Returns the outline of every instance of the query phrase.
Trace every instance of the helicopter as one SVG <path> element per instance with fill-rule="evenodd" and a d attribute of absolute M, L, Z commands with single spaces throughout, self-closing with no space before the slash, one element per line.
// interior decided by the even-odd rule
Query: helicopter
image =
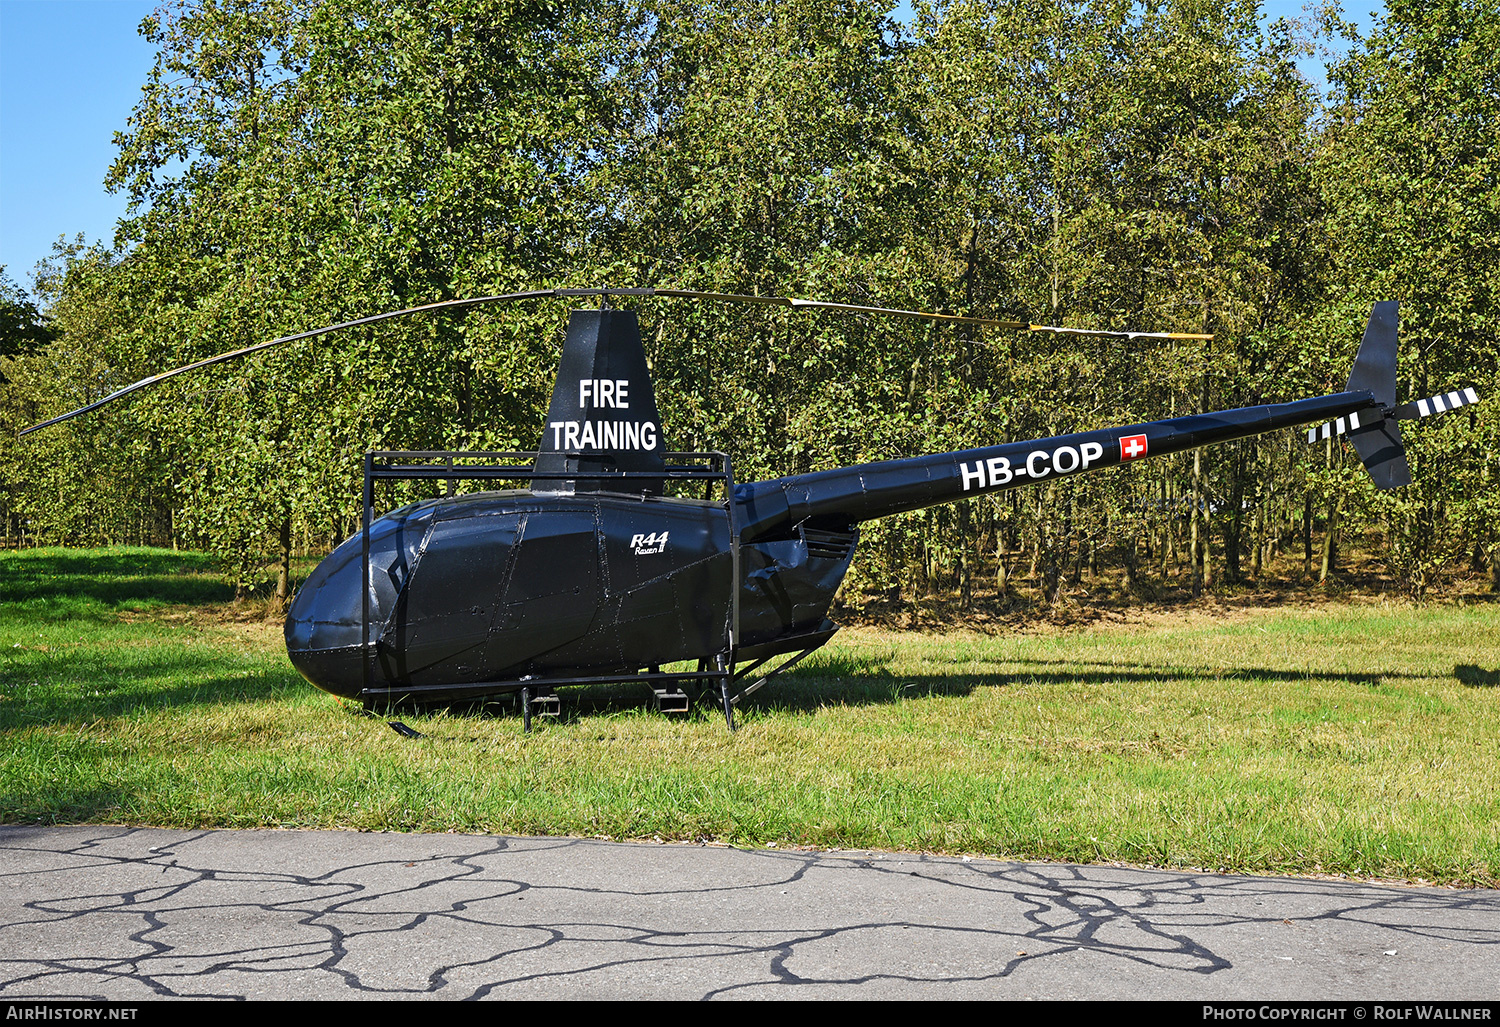
<path fill-rule="evenodd" d="M 1399 421 L 1444 413 L 1478 401 L 1472 388 L 1396 405 L 1397 303 L 1375 303 L 1344 391 L 1335 394 L 749 482 L 736 482 L 729 454 L 668 452 L 635 311 L 609 308 L 609 298 L 660 296 L 864 312 L 1067 334 L 1210 339 L 1188 333 L 1112 332 L 812 300 L 647 288 L 543 290 L 447 301 L 375 315 L 264 342 L 143 379 L 100 400 L 26 429 L 23 435 L 90 411 L 181 373 L 317 335 L 400 316 L 520 299 L 599 297 L 599 308 L 572 310 L 538 451 L 503 453 L 403 451 L 365 453 L 362 527 L 324 558 L 294 597 L 284 622 L 288 658 L 302 676 L 319 689 L 373 706 L 518 695 L 527 732 L 534 714 L 557 715 L 559 687 L 629 681 L 645 683 L 663 712 L 690 709 L 689 689 L 715 693 L 730 731 L 741 700 L 824 645 L 838 630 L 828 611 L 854 557 L 862 522 L 1296 426 L 1309 425 L 1308 442 L 1344 435 L 1380 490 L 1411 483 Z M 397 479 L 446 480 L 449 494 L 374 515 L 374 483 Z M 528 486 L 454 495 L 455 481 L 525 482 Z M 701 483 L 705 499 L 678 494 Z"/>

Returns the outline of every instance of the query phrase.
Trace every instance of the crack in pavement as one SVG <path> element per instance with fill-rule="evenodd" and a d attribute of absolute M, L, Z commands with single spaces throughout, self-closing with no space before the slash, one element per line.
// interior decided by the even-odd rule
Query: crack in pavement
<path fill-rule="evenodd" d="M 0 999 L 58 996 L 94 998 L 440 997 L 763 997 L 767 996 L 1112 997 L 1358 996 L 1361 988 L 1387 996 L 1405 981 L 1428 998 L 1434 981 L 1447 980 L 1454 992 L 1494 995 L 1500 926 L 1500 893 L 1046 864 L 1025 864 L 892 853 L 820 853 L 477 836 L 254 831 L 174 831 L 120 827 L 0 828 Z"/>

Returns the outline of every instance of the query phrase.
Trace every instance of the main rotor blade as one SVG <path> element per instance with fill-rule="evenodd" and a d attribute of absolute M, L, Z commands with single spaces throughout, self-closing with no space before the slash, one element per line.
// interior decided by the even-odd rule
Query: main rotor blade
<path fill-rule="evenodd" d="M 718 301 L 742 302 L 798 308 L 825 309 L 852 312 L 862 312 L 909 317 L 937 321 L 952 321 L 977 324 L 1016 330 L 1026 329 L 1027 323 L 950 314 L 802 299 L 793 297 L 757 296 L 663 289 L 657 289 L 654 294 L 658 296 L 707 299 Z"/>
<path fill-rule="evenodd" d="M 1210 340 L 1215 337 L 1211 334 L 1120 331 L 1086 329 L 1032 324 L 1026 327 L 1033 332 L 1048 332 L 1067 335 L 1117 337 L 1130 339 L 1145 338 Z"/>
<path fill-rule="evenodd" d="M 733 294 L 688 290 L 664 289 L 654 289 L 651 294 L 665 297 L 705 299 L 723 302 L 739 302 L 766 305 L 791 306 L 789 298 L 777 296 L 763 296 L 744 294 Z"/>
<path fill-rule="evenodd" d="M 510 294 L 443 301 L 365 317 L 278 338 L 212 357 L 140 380 L 92 403 L 24 429 L 17 436 L 23 436 L 92 411 L 141 389 L 184 373 L 252 354 L 285 343 L 318 336 L 339 330 L 369 324 L 404 315 L 430 311 L 459 308 L 493 302 L 551 297 L 557 290 L 543 290 Z"/>
<path fill-rule="evenodd" d="M 790 304 L 793 308 L 802 307 L 902 316 L 939 321 L 953 321 L 992 326 L 1006 329 L 1017 330 L 1027 327 L 1026 323 L 950 314 L 925 312 L 811 300 L 791 299 Z"/>
<path fill-rule="evenodd" d="M 982 325 L 1011 330 L 1045 331 L 1062 334 L 1120 337 L 1126 338 L 1211 339 L 1211 335 L 1195 334 L 1107 331 L 1047 326 L 1013 321 L 777 296 L 760 296 L 674 289 L 601 287 L 597 288 L 556 288 L 437 302 L 364 317 L 285 336 L 205 359 L 137 381 L 96 401 L 22 430 L 17 435 L 23 436 L 95 410 L 144 388 L 184 373 L 242 357 L 283 344 L 416 313 L 450 310 L 490 303 L 545 298 L 569 298 L 623 296 L 636 297 L 657 296 L 868 313 Z"/>
<path fill-rule="evenodd" d="M 806 308 L 875 313 L 939 321 L 951 321 L 983 325 L 1005 329 L 1073 335 L 1117 337 L 1130 339 L 1145 338 L 1212 340 L 1213 334 L 1117 331 L 1083 329 L 969 316 L 784 297 L 729 294 L 680 290 L 658 289 L 653 293 L 658 296 L 693 298 Z M 631 292 L 649 294 L 647 290 L 635 290 Z"/>

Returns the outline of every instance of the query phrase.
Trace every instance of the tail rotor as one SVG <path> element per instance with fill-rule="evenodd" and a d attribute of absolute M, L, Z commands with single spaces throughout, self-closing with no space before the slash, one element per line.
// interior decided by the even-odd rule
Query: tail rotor
<path fill-rule="evenodd" d="M 1346 436 L 1379 489 L 1388 490 L 1412 483 L 1399 421 L 1435 416 L 1479 401 L 1476 390 L 1470 387 L 1396 406 L 1396 361 L 1398 345 L 1398 306 L 1396 300 L 1375 303 L 1345 390 L 1350 393 L 1366 392 L 1373 402 L 1367 407 L 1309 429 L 1307 435 L 1308 444 L 1338 436 Z"/>

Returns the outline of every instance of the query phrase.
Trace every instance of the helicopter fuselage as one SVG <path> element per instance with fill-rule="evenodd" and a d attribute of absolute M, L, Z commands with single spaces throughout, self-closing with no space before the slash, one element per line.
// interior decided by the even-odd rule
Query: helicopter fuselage
<path fill-rule="evenodd" d="M 301 589 L 288 613 L 285 635 L 292 664 L 312 683 L 331 693 L 357 698 L 364 689 L 422 689 L 495 683 L 497 692 L 521 687 L 521 681 L 577 674 L 620 675 L 722 651 L 733 597 L 731 532 L 726 504 L 691 499 L 591 492 L 576 494 L 503 491 L 425 501 L 393 510 L 370 525 L 369 617 L 365 611 L 362 537 L 356 532 L 323 561 Z M 740 643 L 767 651 L 788 651 L 825 626 L 828 607 L 849 566 L 857 536 L 848 532 L 799 530 L 757 539 L 740 546 Z"/>

